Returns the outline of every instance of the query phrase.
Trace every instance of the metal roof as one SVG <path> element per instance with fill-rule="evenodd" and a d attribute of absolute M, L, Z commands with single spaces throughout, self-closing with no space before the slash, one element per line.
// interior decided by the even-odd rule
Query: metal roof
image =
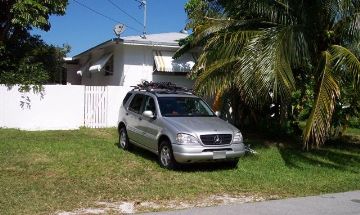
<path fill-rule="evenodd" d="M 95 46 L 79 54 L 75 55 L 72 59 L 76 59 L 81 57 L 81 56 L 90 52 L 96 49 L 97 49 L 114 44 L 119 43 L 127 45 L 134 45 L 155 46 L 162 46 L 166 47 L 170 46 L 175 47 L 179 47 L 178 42 L 181 39 L 185 39 L 188 35 L 188 34 L 176 32 L 168 32 L 170 33 L 166 33 L 150 34 L 146 35 L 146 39 L 139 36 L 128 36 L 120 38 L 120 40 L 116 38 L 112 39 L 109 40 Z"/>
<path fill-rule="evenodd" d="M 169 32 L 171 33 L 166 33 L 152 34 L 146 35 L 146 38 L 143 38 L 139 36 L 130 36 L 124 37 L 122 38 L 125 44 L 126 43 L 131 43 L 150 44 L 148 45 L 157 44 L 166 44 L 171 45 L 178 46 L 178 41 L 187 37 L 189 35 L 187 34 L 176 32 Z"/>

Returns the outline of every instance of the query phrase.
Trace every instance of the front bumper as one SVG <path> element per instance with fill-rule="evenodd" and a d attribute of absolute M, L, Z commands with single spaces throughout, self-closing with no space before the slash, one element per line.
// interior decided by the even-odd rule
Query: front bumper
<path fill-rule="evenodd" d="M 233 160 L 238 158 L 245 154 L 245 149 L 244 144 L 234 144 L 227 146 L 217 146 L 207 147 L 200 145 L 184 145 L 172 144 L 173 153 L 175 160 L 179 163 L 186 163 L 203 162 L 207 162 Z"/>

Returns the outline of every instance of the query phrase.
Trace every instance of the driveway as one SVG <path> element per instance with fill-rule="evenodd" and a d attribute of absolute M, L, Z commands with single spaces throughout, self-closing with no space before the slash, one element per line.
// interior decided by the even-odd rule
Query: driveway
<path fill-rule="evenodd" d="M 154 213 L 149 213 L 147 214 L 162 215 L 181 215 L 185 214 L 208 215 L 222 214 L 231 215 L 236 215 L 243 214 L 250 215 L 254 214 L 259 215 L 317 215 L 321 214 L 324 215 L 360 215 L 360 191 L 352 191 L 354 192 L 349 192 L 307 197 L 295 198 L 280 200 L 276 200 L 253 203 L 248 203 L 229 205 L 212 207 L 202 208 L 196 208 L 174 211 Z"/>

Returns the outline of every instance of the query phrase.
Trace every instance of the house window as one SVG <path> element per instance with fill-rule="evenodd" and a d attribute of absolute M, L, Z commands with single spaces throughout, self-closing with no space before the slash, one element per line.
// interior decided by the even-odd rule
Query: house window
<path fill-rule="evenodd" d="M 105 75 L 105 76 L 109 76 L 113 75 L 113 55 L 107 62 L 104 67 Z"/>

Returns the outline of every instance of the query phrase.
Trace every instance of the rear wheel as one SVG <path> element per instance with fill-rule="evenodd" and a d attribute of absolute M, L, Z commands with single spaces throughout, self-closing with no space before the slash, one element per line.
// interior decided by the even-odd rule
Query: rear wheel
<path fill-rule="evenodd" d="M 178 165 L 178 164 L 174 158 L 172 149 L 170 143 L 166 140 L 165 140 L 161 142 L 159 148 L 159 162 L 162 167 L 168 169 L 175 169 Z"/>
<path fill-rule="evenodd" d="M 125 127 L 122 127 L 119 132 L 119 145 L 121 148 L 125 150 L 129 150 L 131 146 L 128 139 L 127 132 Z"/>

